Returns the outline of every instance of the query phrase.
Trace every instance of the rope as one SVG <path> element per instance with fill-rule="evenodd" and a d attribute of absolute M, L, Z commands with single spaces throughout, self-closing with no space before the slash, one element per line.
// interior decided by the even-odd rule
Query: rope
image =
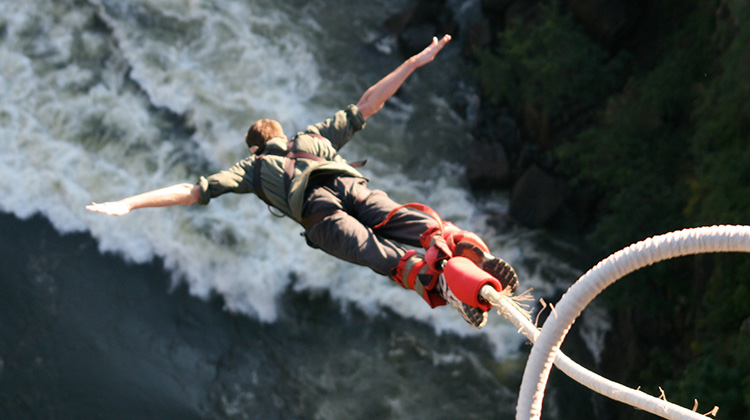
<path fill-rule="evenodd" d="M 655 404 L 660 405 L 666 403 L 672 409 L 678 410 L 683 417 L 666 417 L 681 419 L 705 419 L 707 418 L 673 404 L 619 384 L 598 375 L 581 366 L 561 352 L 558 352 L 554 361 L 555 366 L 572 379 L 579 383 L 600 394 L 618 401 L 640 408 Z M 499 293 L 490 286 L 485 286 L 481 291 L 482 297 L 498 309 L 499 313 L 509 320 L 533 343 L 538 339 L 540 332 L 528 319 L 512 300 L 510 296 L 503 293 Z"/>
<path fill-rule="evenodd" d="M 581 277 L 560 300 L 553 315 L 548 317 L 541 332 L 522 314 L 518 307 L 507 295 L 503 295 L 490 288 L 483 288 L 480 294 L 497 308 L 499 312 L 513 323 L 528 338 L 534 343 L 523 375 L 516 414 L 516 420 L 539 419 L 547 380 L 553 363 L 571 378 L 600 394 L 670 420 L 697 419 L 705 420 L 707 417 L 669 402 L 610 381 L 591 372 L 573 362 L 559 350 L 566 335 L 575 320 L 589 303 L 608 286 L 631 272 L 658 262 L 681 256 L 714 252 L 750 252 L 750 226 L 716 226 L 683 230 L 653 237 L 632 245 L 606 258 Z"/>

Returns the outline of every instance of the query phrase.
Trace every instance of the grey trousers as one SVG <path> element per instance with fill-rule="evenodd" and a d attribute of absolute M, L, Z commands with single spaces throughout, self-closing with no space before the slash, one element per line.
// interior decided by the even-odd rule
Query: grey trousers
<path fill-rule="evenodd" d="M 407 251 L 401 244 L 420 248 L 419 236 L 431 226 L 435 226 L 437 222 L 426 214 L 407 208 L 400 209 L 386 225 L 374 231 L 373 227 L 385 220 L 391 210 L 399 206 L 382 191 L 367 189 L 367 179 L 351 177 L 332 177 L 309 188 L 306 197 L 303 216 L 315 214 L 328 214 L 319 221 L 306 229 L 305 234 L 308 244 L 340 259 L 356 264 L 368 267 L 381 275 L 390 275 Z"/>

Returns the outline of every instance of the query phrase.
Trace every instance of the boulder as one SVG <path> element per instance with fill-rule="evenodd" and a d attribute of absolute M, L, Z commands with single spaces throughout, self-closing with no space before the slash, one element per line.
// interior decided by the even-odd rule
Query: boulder
<path fill-rule="evenodd" d="M 398 39 L 399 47 L 404 55 L 410 56 L 419 52 L 430 42 L 433 36 L 441 36 L 445 34 L 451 34 L 456 35 L 456 24 L 452 11 L 445 4 L 445 0 L 413 0 L 403 10 L 387 19 L 384 23 L 385 30 Z"/>
<path fill-rule="evenodd" d="M 419 11 L 418 9 L 421 7 L 421 2 L 417 1 L 413 1 L 405 8 L 398 13 L 388 18 L 384 23 L 384 28 L 390 33 L 398 36 L 416 19 L 418 19 Z"/>
<path fill-rule="evenodd" d="M 492 29 L 490 21 L 486 18 L 482 18 L 469 24 L 466 30 L 464 47 L 463 48 L 463 56 L 473 58 L 478 50 L 485 49 L 489 47 L 492 40 Z"/>
<path fill-rule="evenodd" d="M 609 43 L 625 30 L 630 24 L 630 16 L 629 5 L 626 0 L 567 0 L 567 4 L 577 21 L 581 23 L 596 39 Z"/>
<path fill-rule="evenodd" d="M 519 22 L 523 23 L 533 21 L 535 16 L 537 16 L 537 2 L 528 0 L 513 0 L 508 6 L 505 12 L 504 27 L 512 27 Z"/>
<path fill-rule="evenodd" d="M 511 217 L 523 224 L 532 227 L 541 227 L 553 217 L 562 207 L 565 197 L 565 182 L 545 171 L 535 164 L 531 164 L 518 179 L 512 188 L 510 208 L 509 210 Z"/>
<path fill-rule="evenodd" d="M 750 336 L 750 316 L 743 321 L 743 322 L 740 327 L 740 335 L 746 336 Z"/>
<path fill-rule="evenodd" d="M 466 169 L 466 174 L 468 182 L 472 189 L 477 190 L 481 190 L 498 189 L 510 185 L 511 176 L 510 163 L 504 148 L 499 144 L 482 143 L 477 145 L 468 153 Z"/>
<path fill-rule="evenodd" d="M 498 16 L 504 14 L 506 10 L 510 5 L 512 0 L 482 0 L 482 8 L 487 14 L 498 15 Z"/>
<path fill-rule="evenodd" d="M 425 22 L 414 25 L 408 26 L 398 37 L 399 48 L 405 55 L 410 56 L 418 53 L 428 45 L 433 37 L 438 35 L 438 26 L 431 22 Z"/>

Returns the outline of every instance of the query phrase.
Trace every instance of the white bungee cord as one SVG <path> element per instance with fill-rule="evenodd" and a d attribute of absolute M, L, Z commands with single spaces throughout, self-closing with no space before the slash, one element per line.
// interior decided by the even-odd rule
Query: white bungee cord
<path fill-rule="evenodd" d="M 534 345 L 531 350 L 522 380 L 516 411 L 516 420 L 536 420 L 540 418 L 544 394 L 551 367 L 553 363 L 568 376 L 585 386 L 605 396 L 670 420 L 698 419 L 705 420 L 709 417 L 661 399 L 627 387 L 604 378 L 580 366 L 559 351 L 561 345 L 575 320 L 592 300 L 606 288 L 629 273 L 658 262 L 682 256 L 706 253 L 729 252 L 750 252 L 750 226 L 715 226 L 681 230 L 653 237 L 632 245 L 609 256 L 586 273 L 565 293 L 556 306 L 553 316 L 548 317 L 542 329 L 537 329 L 530 321 L 525 313 L 508 295 L 498 292 L 490 286 L 483 287 L 480 294 L 518 328 Z"/>

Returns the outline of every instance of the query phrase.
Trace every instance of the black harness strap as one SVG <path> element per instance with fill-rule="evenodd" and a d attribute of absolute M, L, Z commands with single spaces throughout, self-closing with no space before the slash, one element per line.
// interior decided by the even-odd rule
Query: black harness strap
<path fill-rule="evenodd" d="M 268 203 L 268 201 L 263 189 L 261 179 L 261 167 L 263 155 L 261 153 L 257 158 L 253 168 L 253 182 L 254 186 L 255 194 L 265 202 Z"/>

